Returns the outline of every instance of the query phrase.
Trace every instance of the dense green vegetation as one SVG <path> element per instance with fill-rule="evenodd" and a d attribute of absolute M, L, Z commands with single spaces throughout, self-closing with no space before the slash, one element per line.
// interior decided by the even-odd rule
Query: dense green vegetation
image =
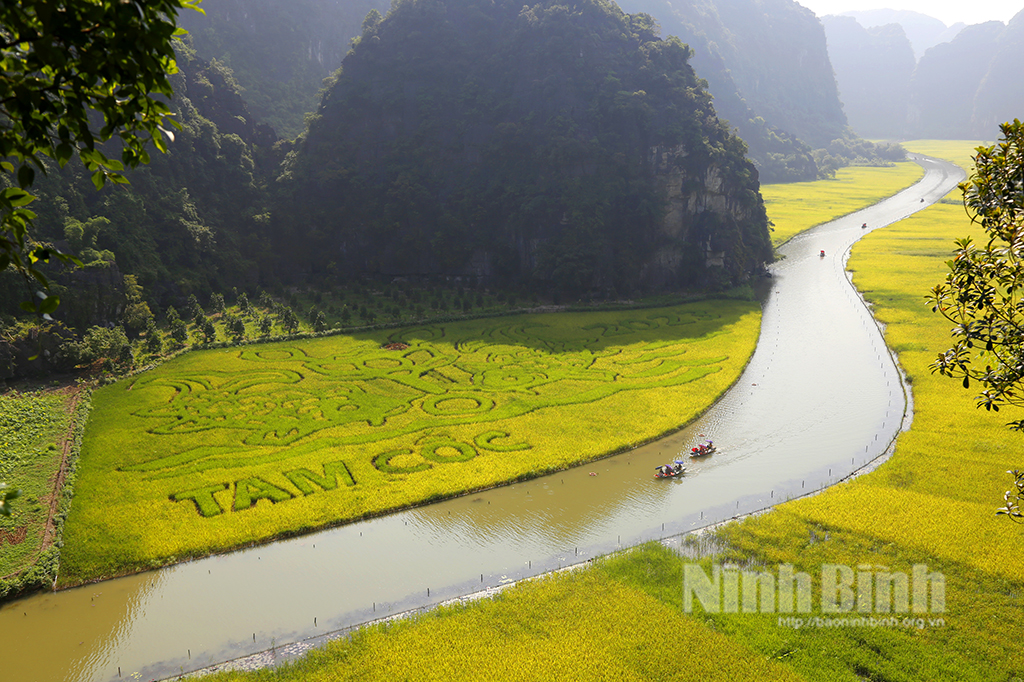
<path fill-rule="evenodd" d="M 360 34 L 362 22 L 371 8 L 385 14 L 390 4 L 383 0 L 356 0 L 342 3 L 325 0 L 203 0 L 203 14 L 185 13 L 179 16 L 180 25 L 188 31 L 198 53 L 206 60 L 219 62 L 231 70 L 240 87 L 247 106 L 258 120 L 271 126 L 277 134 L 286 139 L 293 139 L 303 132 L 305 115 L 315 110 L 323 80 L 339 68 L 353 38 Z"/>
<path fill-rule="evenodd" d="M 51 586 L 56 577 L 64 522 L 73 493 L 74 467 L 89 406 L 89 393 L 76 388 L 21 393 L 11 391 L 0 396 L 0 479 L 21 491 L 9 516 L 0 516 L 0 599 L 28 590 Z"/>
<path fill-rule="evenodd" d="M 228 72 L 198 60 L 187 44 L 177 43 L 178 73 L 169 78 L 177 95 L 170 105 L 180 126 L 166 154 L 154 154 L 149 165 L 126 173 L 131 185 L 110 185 L 96 192 L 87 169 L 72 163 L 60 168 L 44 158 L 47 175 L 36 180 L 39 199 L 35 204 L 35 238 L 81 254 L 85 267 L 74 272 L 48 269 L 65 304 L 55 317 L 75 326 L 113 322 L 124 273 L 134 274 L 155 306 L 163 307 L 198 292 L 204 299 L 213 291 L 225 291 L 235 284 L 255 285 L 260 261 L 269 258 L 261 214 L 260 168 L 273 163 L 270 150 L 257 144 L 258 130 L 235 91 Z M 6 272 L 0 280 L 0 312 L 14 314 L 25 291 L 16 279 Z M 235 121 L 235 133 L 220 129 L 209 117 Z"/>
<path fill-rule="evenodd" d="M 314 272 L 341 271 L 401 275 L 449 275 L 570 292 L 627 292 L 650 286 L 680 287 L 739 281 L 771 256 L 754 167 L 744 158 L 745 147 L 715 116 L 710 97 L 688 63 L 690 51 L 676 39 L 659 40 L 651 16 L 627 15 L 603 0 L 566 5 L 550 1 L 526 8 L 514 2 L 478 3 L 473 0 L 424 0 L 396 5 L 383 20 L 371 16 L 286 166 L 274 212 L 279 252 Z M 724 269 L 708 268 L 704 261 L 704 246 L 726 253 Z M 669 200 L 687 205 L 676 225 L 665 224 Z M 674 267 L 652 262 L 663 250 L 676 254 Z M 687 204 L 701 201 L 712 210 L 696 211 Z"/>
<path fill-rule="evenodd" d="M 525 315 L 188 352 L 154 369 L 97 390 L 84 446 L 79 488 L 69 524 L 60 577 L 64 584 L 122 573 L 351 520 L 568 467 L 661 435 L 693 419 L 736 380 L 756 344 L 760 316 L 753 302 L 718 300 L 666 308 L 550 315 Z"/>

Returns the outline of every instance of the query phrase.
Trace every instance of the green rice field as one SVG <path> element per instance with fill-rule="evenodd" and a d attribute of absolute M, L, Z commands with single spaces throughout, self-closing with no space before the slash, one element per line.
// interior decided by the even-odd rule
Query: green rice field
<path fill-rule="evenodd" d="M 568 467 L 659 436 L 692 420 L 735 381 L 755 347 L 761 314 L 754 302 L 718 300 L 657 309 L 519 316 L 191 352 L 144 373 L 97 390 L 84 442 L 79 489 L 68 525 L 60 578 L 65 584 L 135 570 L 374 515 Z"/>

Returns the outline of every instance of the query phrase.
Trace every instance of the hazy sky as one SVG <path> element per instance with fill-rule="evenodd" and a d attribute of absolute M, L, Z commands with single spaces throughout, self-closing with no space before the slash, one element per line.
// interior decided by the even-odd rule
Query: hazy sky
<path fill-rule="evenodd" d="M 969 25 L 994 20 L 1006 22 L 1024 8 L 1024 0 L 828 0 L 796 0 L 802 5 L 810 9 L 817 15 L 840 14 L 847 11 L 858 11 L 883 8 L 914 11 L 934 17 L 942 21 L 948 26 L 961 21 Z"/>

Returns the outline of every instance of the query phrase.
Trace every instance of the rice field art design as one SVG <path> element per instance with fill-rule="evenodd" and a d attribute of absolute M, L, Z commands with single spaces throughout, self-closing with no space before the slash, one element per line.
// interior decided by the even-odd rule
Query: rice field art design
<path fill-rule="evenodd" d="M 398 330 L 191 352 L 146 373 L 96 391 L 83 448 L 81 480 L 69 524 L 63 570 L 76 575 L 74 537 L 92 537 L 81 578 L 124 571 L 121 563 L 149 565 L 348 521 L 568 467 L 663 434 L 693 419 L 737 378 L 755 346 L 760 318 L 756 303 L 715 301 L 659 309 L 518 316 L 405 328 Z M 95 537 L 109 538 L 111 556 L 102 561 Z"/>

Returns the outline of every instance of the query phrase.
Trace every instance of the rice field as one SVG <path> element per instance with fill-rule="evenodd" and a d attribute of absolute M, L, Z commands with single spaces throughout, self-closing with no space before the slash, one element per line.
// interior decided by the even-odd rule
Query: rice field
<path fill-rule="evenodd" d="M 361 630 L 350 640 L 334 641 L 294 665 L 258 673 L 257 679 L 318 681 L 337 680 L 626 680 L 751 681 L 800 679 L 782 666 L 734 642 L 643 592 L 610 579 L 592 569 L 516 585 L 491 600 L 436 610 L 415 620 L 398 621 Z M 254 678 L 250 674 L 228 673 L 207 678 L 220 682 Z"/>
<path fill-rule="evenodd" d="M 773 225 L 772 241 L 775 246 L 779 246 L 798 233 L 874 204 L 913 184 L 923 176 L 923 169 L 914 162 L 899 162 L 890 167 L 848 167 L 838 170 L 835 178 L 810 182 L 762 185 L 761 190 L 769 218 Z"/>
<path fill-rule="evenodd" d="M 83 446 L 79 490 L 68 523 L 60 576 L 64 584 L 136 570 L 374 515 L 568 467 L 653 438 L 691 421 L 736 380 L 756 344 L 761 313 L 753 301 L 711 301 L 659 309 L 508 317 L 187 353 L 153 370 L 96 391 Z"/>
<path fill-rule="evenodd" d="M 682 561 L 675 551 L 654 543 L 601 561 L 576 576 L 561 576 L 490 602 L 435 613 L 420 620 L 358 632 L 352 643 L 336 644 L 284 670 L 257 673 L 259 679 L 360 679 L 367 669 L 418 680 L 453 661 L 455 676 L 496 676 L 493 660 L 500 650 L 475 646 L 476 633 L 502 632 L 516 660 L 525 659 L 519 679 L 553 677 L 530 666 L 540 660 L 567 678 L 566 665 L 611 672 L 606 677 L 630 679 L 636 669 L 606 668 L 590 657 L 584 661 L 560 631 L 578 627 L 575 614 L 581 611 L 604 626 L 589 636 L 627 663 L 657 634 L 663 608 L 679 619 L 664 642 L 686 642 L 685 652 L 666 670 L 645 671 L 641 679 L 745 679 L 750 654 L 772 669 L 756 671 L 756 679 L 787 679 L 910 682 L 925 680 L 1010 680 L 1024 678 L 1024 646 L 1018 636 L 1024 625 L 1019 596 L 1024 592 L 1024 563 L 1018 557 L 1023 528 L 993 514 L 1011 480 L 1004 471 L 1020 465 L 1020 436 L 1003 428 L 1007 417 L 976 410 L 971 394 L 954 381 L 932 375 L 927 366 L 948 341 L 948 324 L 925 305 L 926 291 L 942 278 L 953 240 L 973 230 L 957 202 L 950 200 L 868 236 L 855 246 L 850 263 L 855 283 L 865 294 L 912 381 L 915 413 L 911 430 L 901 435 L 894 456 L 877 471 L 814 496 L 780 505 L 774 512 L 728 526 L 717 534 L 725 552 L 700 561 L 704 567 L 730 562 L 748 569 L 771 569 L 784 562 L 813 573 L 826 563 L 903 571 L 920 562 L 945 576 L 946 610 L 937 618 L 897 627 L 794 628 L 781 622 L 778 614 L 682 614 Z M 924 149 L 911 142 L 907 148 L 967 163 L 974 142 Z M 464 622 L 476 623 L 472 632 L 451 648 L 432 646 L 448 632 L 461 633 Z M 653 601 L 643 607 L 652 619 L 638 622 L 630 618 L 642 592 Z M 537 593 L 549 589 L 560 596 L 550 605 Z"/>

